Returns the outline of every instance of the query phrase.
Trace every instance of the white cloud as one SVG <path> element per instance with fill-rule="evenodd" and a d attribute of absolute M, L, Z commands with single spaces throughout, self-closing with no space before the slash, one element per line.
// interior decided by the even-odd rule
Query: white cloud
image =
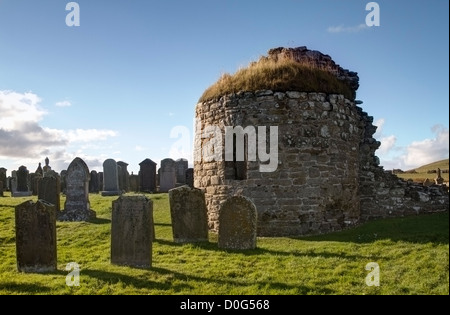
<path fill-rule="evenodd" d="M 145 148 L 141 146 L 137 145 L 136 147 L 135 145 L 135 150 L 139 152 L 141 152 L 145 150 Z"/>
<path fill-rule="evenodd" d="M 60 107 L 68 107 L 72 106 L 72 103 L 70 101 L 66 100 L 64 101 L 62 101 L 55 103 L 55 106 Z"/>
<path fill-rule="evenodd" d="M 388 154 L 395 146 L 397 140 L 396 136 L 392 135 L 391 136 L 383 137 L 379 140 L 381 143 L 381 145 L 378 150 L 381 154 Z"/>
<path fill-rule="evenodd" d="M 66 152 L 72 144 L 95 142 L 106 140 L 111 137 L 115 137 L 117 133 L 111 130 L 87 129 L 65 130 L 53 129 L 41 126 L 41 121 L 47 112 L 39 106 L 41 99 L 35 94 L 30 92 L 24 93 L 20 93 L 12 91 L 0 91 L 0 157 L 3 159 L 14 159 L 14 163 L 27 165 L 21 162 L 40 160 L 47 156 L 66 162 L 78 156 L 83 154 L 83 152 L 77 152 L 72 154 Z M 93 157 L 93 162 L 98 163 Z"/>
<path fill-rule="evenodd" d="M 424 139 L 426 140 L 412 142 L 406 149 L 406 153 L 403 159 L 404 163 L 407 168 L 413 168 L 447 158 L 449 157 L 449 129 L 441 125 L 435 125 L 431 130 L 435 133 L 435 137 L 431 139 Z"/>
<path fill-rule="evenodd" d="M 330 33 L 356 33 L 365 30 L 369 28 L 366 24 L 361 24 L 354 26 L 350 26 L 346 27 L 343 25 L 335 26 L 331 26 L 327 28 L 327 31 Z"/>

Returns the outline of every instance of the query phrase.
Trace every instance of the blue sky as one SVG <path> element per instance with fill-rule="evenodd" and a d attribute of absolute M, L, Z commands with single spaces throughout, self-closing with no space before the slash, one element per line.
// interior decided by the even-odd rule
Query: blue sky
<path fill-rule="evenodd" d="M 380 27 L 365 27 L 367 0 L 282 0 L 278 1 L 252 0 L 143 0 L 129 1 L 79 0 L 80 26 L 68 27 L 65 22 L 67 0 L 0 0 L 0 166 L 12 171 L 25 164 L 31 172 L 48 156 L 53 169 L 61 171 L 77 156 L 84 158 L 90 169 L 101 170 L 104 159 L 111 158 L 129 163 L 128 170 L 137 173 L 141 161 L 148 157 L 158 163 L 164 158 L 189 158 L 190 151 L 176 145 L 181 140 L 191 143 L 194 108 L 201 94 L 225 72 L 231 73 L 264 55 L 271 48 L 305 46 L 329 55 L 344 68 L 359 72 L 360 82 L 357 98 L 364 101 L 363 109 L 371 115 L 379 127 L 376 137 L 383 143 L 377 153 L 386 169 L 398 168 L 407 169 L 449 157 L 449 4 L 448 0 L 378 1 L 380 9 Z M 182 137 L 175 130 L 191 130 Z"/>

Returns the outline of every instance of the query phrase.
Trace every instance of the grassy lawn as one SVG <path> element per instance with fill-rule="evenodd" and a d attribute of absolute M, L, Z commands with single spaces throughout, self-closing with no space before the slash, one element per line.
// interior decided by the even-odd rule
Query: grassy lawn
<path fill-rule="evenodd" d="M 234 294 L 288 295 L 313 294 L 449 294 L 449 221 L 448 212 L 443 214 L 378 221 L 344 232 L 318 236 L 297 238 L 258 238 L 257 249 L 249 251 L 225 251 L 217 248 L 217 235 L 210 234 L 210 242 L 193 245 L 181 245 L 173 243 L 167 194 L 148 195 L 154 202 L 154 211 L 156 239 L 153 244 L 153 268 L 141 269 L 110 265 L 110 236 L 111 202 L 118 197 L 90 196 L 91 208 L 97 212 L 97 220 L 89 223 L 57 222 L 58 272 L 46 274 L 26 274 L 17 272 L 16 265 L 14 219 L 14 206 L 30 198 L 0 198 L 0 294 L 150 294 L 154 295 L 207 294 L 221 295 Z M 67 287 L 65 280 L 68 273 L 65 268 L 69 262 L 79 263 L 81 270 L 79 287 Z M 365 284 L 367 273 L 365 267 L 371 261 L 380 265 L 380 287 L 370 287 Z"/>

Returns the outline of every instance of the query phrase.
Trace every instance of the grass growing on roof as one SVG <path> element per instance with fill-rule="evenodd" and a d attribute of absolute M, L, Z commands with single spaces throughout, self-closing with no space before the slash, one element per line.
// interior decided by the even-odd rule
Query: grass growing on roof
<path fill-rule="evenodd" d="M 143 269 L 111 265 L 110 258 L 111 203 L 118 197 L 103 197 L 97 194 L 90 194 L 91 207 L 97 212 L 97 219 L 92 222 L 57 222 L 58 271 L 46 274 L 27 274 L 17 272 L 15 250 L 14 207 L 30 198 L 10 198 L 8 191 L 0 201 L 0 294 L 162 294 L 166 295 L 195 294 L 235 295 L 250 294 L 275 295 L 324 294 L 449 294 L 449 221 L 448 212 L 442 214 L 375 221 L 351 230 L 325 235 L 295 238 L 258 238 L 257 249 L 248 251 L 226 251 L 217 248 L 217 235 L 210 233 L 210 242 L 182 245 L 173 243 L 168 198 L 167 194 L 146 195 L 154 201 L 154 212 L 156 240 L 153 244 L 153 268 Z M 67 287 L 65 281 L 68 272 L 64 269 L 69 262 L 76 262 L 81 266 L 80 287 Z M 368 262 L 377 262 L 380 266 L 380 287 L 369 287 L 364 283 L 368 272 L 364 269 Z"/>
<path fill-rule="evenodd" d="M 343 94 L 347 99 L 352 99 L 352 91 L 350 87 L 342 81 L 338 80 L 336 76 L 327 71 L 315 68 L 311 65 L 303 64 L 287 59 L 280 59 L 278 62 L 268 58 L 262 58 L 257 62 L 252 63 L 246 68 L 239 69 L 235 74 L 225 74 L 221 76 L 219 80 L 205 91 L 199 100 L 200 102 L 215 99 L 221 96 L 242 91 L 247 91 L 270 90 L 282 92 L 290 91 L 313 92 L 319 92 L 331 94 Z"/>

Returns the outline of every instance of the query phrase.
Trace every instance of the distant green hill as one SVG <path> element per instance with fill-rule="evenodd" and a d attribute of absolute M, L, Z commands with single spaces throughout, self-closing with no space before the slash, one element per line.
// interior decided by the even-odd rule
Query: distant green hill
<path fill-rule="evenodd" d="M 437 170 L 437 168 L 440 168 L 442 170 L 448 170 L 449 168 L 449 159 L 445 159 L 445 160 L 438 161 L 416 168 L 415 171 L 419 173 L 425 173 L 430 170 Z"/>

